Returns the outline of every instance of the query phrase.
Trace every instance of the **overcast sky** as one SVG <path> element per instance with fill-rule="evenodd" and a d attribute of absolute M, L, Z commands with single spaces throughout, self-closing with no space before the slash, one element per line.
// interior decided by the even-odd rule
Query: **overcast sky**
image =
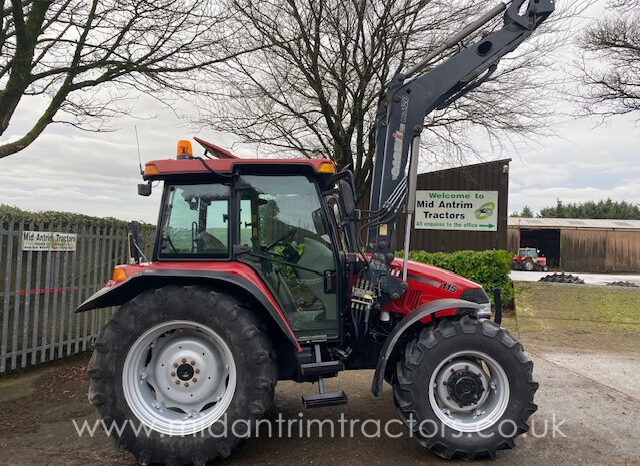
<path fill-rule="evenodd" d="M 139 115 L 158 115 L 152 121 L 123 118 L 113 123 L 119 128 L 112 133 L 90 133 L 60 125 L 51 125 L 38 140 L 22 152 L 0 160 L 0 203 L 31 210 L 61 210 L 100 216 L 110 216 L 127 220 L 136 219 L 155 223 L 159 204 L 159 189 L 150 197 L 138 197 L 136 185 L 140 181 L 134 129 L 137 124 L 143 162 L 156 158 L 175 157 L 176 141 L 196 135 L 229 148 L 234 136 L 204 130 L 197 132 L 172 112 L 164 109 L 153 99 L 142 95 L 132 100 L 134 111 Z M 517 153 L 488 154 L 487 159 L 511 157 L 509 212 L 518 211 L 528 204 L 534 211 L 555 204 L 557 197 L 566 202 L 575 202 L 608 198 L 640 203 L 640 128 L 632 116 L 612 118 L 603 124 L 590 119 L 566 120 L 553 129 L 560 136 L 535 138 L 535 144 L 523 144 Z M 23 133 L 39 114 L 41 102 L 34 98 L 22 101 L 8 130 L 0 140 L 16 138 Z M 254 155 L 249 148 L 233 149 L 241 155 Z M 567 103 L 559 103 L 558 108 L 564 107 Z"/>

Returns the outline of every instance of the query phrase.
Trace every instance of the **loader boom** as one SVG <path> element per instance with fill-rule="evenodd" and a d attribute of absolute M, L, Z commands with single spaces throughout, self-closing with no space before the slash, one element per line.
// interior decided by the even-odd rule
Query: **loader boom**
<path fill-rule="evenodd" d="M 445 40 L 443 44 L 406 72 L 395 75 L 387 86 L 386 95 L 376 113 L 377 137 L 370 197 L 370 209 L 363 229 L 367 229 L 367 249 L 372 253 L 362 278 L 366 288 L 378 290 L 378 306 L 406 291 L 407 264 L 405 260 L 401 280 L 390 275 L 389 268 L 393 256 L 390 246 L 398 217 L 403 211 L 407 213 L 404 243 L 405 259 L 408 253 L 411 227 L 415 205 L 415 196 L 421 134 L 426 116 L 434 110 L 446 107 L 487 80 L 496 69 L 501 58 L 518 47 L 554 10 L 554 0 L 530 0 L 524 12 L 520 12 L 526 0 L 515 0 L 505 3 L 501 2 L 472 23 Z M 503 23 L 500 28 L 470 44 L 463 44 L 464 40 L 504 12 Z M 442 59 L 443 53 L 458 45 L 458 50 Z M 422 71 L 431 66 L 427 72 Z"/>
<path fill-rule="evenodd" d="M 467 92 L 479 86 L 494 72 L 500 59 L 520 45 L 554 10 L 554 0 L 531 0 L 525 12 L 521 15 L 519 11 L 526 0 L 515 0 L 509 4 L 500 3 L 471 24 L 449 38 L 437 49 L 405 73 L 396 74 L 387 87 L 386 97 L 377 110 L 377 145 L 373 170 L 370 198 L 370 218 L 367 243 L 370 249 L 382 241 L 389 245 L 399 215 L 406 206 L 408 214 L 413 214 L 415 202 L 415 183 L 420 137 L 426 116 L 434 110 L 448 106 Z M 458 44 L 504 11 L 503 27 L 478 40 L 465 46 L 424 73 L 419 73 L 446 50 Z M 410 161 L 415 162 L 410 170 Z"/>

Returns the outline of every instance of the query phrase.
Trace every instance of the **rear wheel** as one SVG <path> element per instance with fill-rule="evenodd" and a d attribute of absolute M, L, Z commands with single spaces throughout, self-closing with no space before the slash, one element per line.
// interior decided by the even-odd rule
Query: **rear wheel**
<path fill-rule="evenodd" d="M 394 399 L 401 418 L 421 444 L 447 459 L 456 457 L 471 460 L 481 457 L 495 457 L 496 451 L 514 446 L 514 437 L 528 430 L 527 419 L 538 408 L 532 401 L 538 385 L 532 378 L 533 364 L 525 356 L 519 343 L 505 330 L 491 321 L 463 317 L 459 320 L 443 320 L 437 328 L 427 327 L 407 345 L 404 356 L 397 364 L 394 385 Z"/>
<path fill-rule="evenodd" d="M 118 447 L 132 451 L 139 463 L 202 464 L 211 459 L 228 456 L 271 403 L 276 379 L 276 368 L 270 341 L 261 329 L 259 320 L 230 295 L 195 286 L 167 286 L 160 289 L 145 292 L 120 308 L 100 334 L 88 370 L 90 378 L 89 401 L 95 405 L 107 428 L 114 426 L 110 433 Z"/>

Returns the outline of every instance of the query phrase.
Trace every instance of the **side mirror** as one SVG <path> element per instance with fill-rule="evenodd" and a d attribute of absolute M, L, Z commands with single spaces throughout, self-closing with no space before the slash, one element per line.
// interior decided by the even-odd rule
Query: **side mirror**
<path fill-rule="evenodd" d="M 352 219 L 356 210 L 355 194 L 354 193 L 351 184 L 343 179 L 339 181 L 339 185 L 342 198 L 343 205 L 345 210 L 345 214 L 348 219 Z"/>
<path fill-rule="evenodd" d="M 152 186 L 151 181 L 146 182 L 148 183 L 142 183 L 137 185 L 138 187 L 138 195 L 145 196 L 150 196 L 152 192 Z"/>

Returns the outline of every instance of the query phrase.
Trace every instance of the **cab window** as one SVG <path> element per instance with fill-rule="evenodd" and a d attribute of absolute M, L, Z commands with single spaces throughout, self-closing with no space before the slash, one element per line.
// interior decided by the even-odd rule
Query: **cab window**
<path fill-rule="evenodd" d="M 160 235 L 159 257 L 164 258 L 198 257 L 209 258 L 223 258 L 229 256 L 229 187 L 222 184 L 195 184 L 191 185 L 169 185 L 163 210 L 163 216 Z"/>

